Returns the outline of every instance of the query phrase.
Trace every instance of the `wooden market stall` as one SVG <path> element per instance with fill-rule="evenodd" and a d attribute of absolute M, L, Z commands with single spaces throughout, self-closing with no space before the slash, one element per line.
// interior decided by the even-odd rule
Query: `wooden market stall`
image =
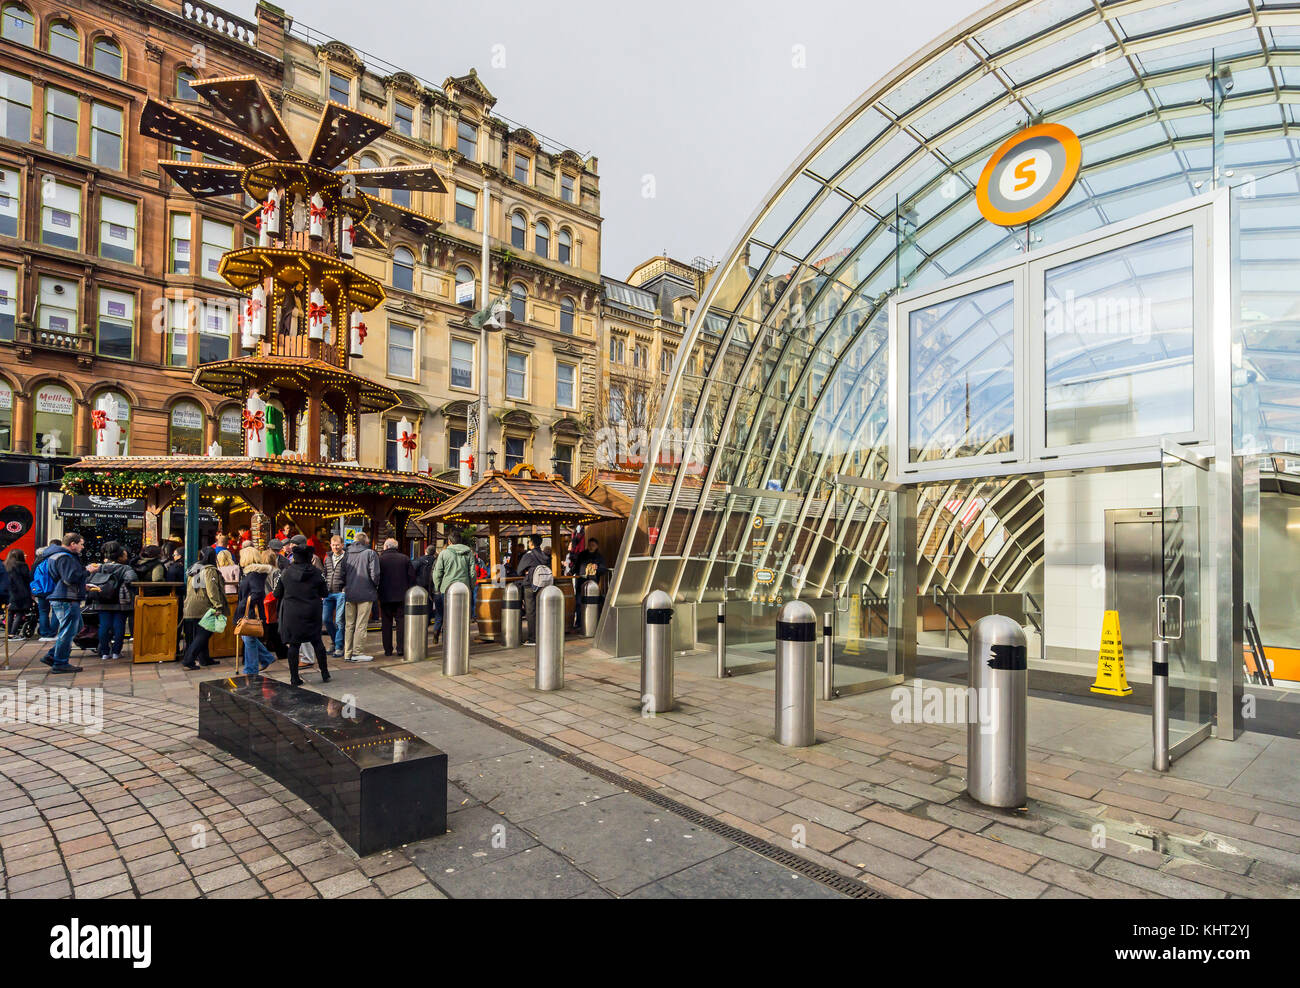
<path fill-rule="evenodd" d="M 552 571 L 565 596 L 566 628 L 571 624 L 574 606 L 572 580 L 562 578 L 565 551 L 561 538 L 562 528 L 619 518 L 617 513 L 580 494 L 557 476 L 539 473 L 524 463 L 510 472 L 490 471 L 480 480 L 419 517 L 420 522 L 458 528 L 486 525 L 489 533 L 489 579 L 479 582 L 476 617 L 480 638 L 494 641 L 500 636 L 501 608 L 505 586 L 521 578 L 503 571 L 501 552 L 502 531 L 508 526 L 541 526 L 550 533 Z"/>

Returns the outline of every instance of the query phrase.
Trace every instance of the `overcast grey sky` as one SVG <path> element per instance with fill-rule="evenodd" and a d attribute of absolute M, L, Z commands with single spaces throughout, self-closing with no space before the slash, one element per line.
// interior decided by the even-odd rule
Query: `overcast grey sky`
<path fill-rule="evenodd" d="M 474 68 L 498 100 L 495 111 L 581 153 L 598 155 L 604 222 L 602 273 L 622 279 L 644 258 L 666 251 L 686 262 L 699 255 L 720 260 L 744 222 L 795 157 L 834 117 L 904 58 L 978 9 L 987 0 L 818 0 L 814 3 L 785 0 L 564 0 L 484 0 L 455 6 L 407 0 L 277 0 L 295 20 L 436 83 Z M 256 0 L 215 0 L 235 14 L 253 17 Z M 646 198 L 647 176 L 653 176 L 653 198 Z M 493 65 L 493 51 L 504 56 L 504 65 Z"/>

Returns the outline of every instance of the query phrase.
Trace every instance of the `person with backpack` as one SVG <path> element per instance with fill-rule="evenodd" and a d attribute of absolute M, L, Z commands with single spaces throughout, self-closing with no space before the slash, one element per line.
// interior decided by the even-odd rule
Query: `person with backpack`
<path fill-rule="evenodd" d="M 54 587 L 47 593 L 51 615 L 57 627 L 54 643 L 41 661 L 51 667 L 53 674 L 65 674 L 79 672 L 82 668 L 69 663 L 74 638 L 83 626 L 82 602 L 88 577 L 99 569 L 99 564 L 83 565 L 79 557 L 84 547 L 84 539 L 79 533 L 66 534 L 61 546 L 51 548 L 44 562 Z"/>
<path fill-rule="evenodd" d="M 127 552 L 118 542 L 111 541 L 102 546 L 103 563 L 86 581 L 86 612 L 98 614 L 98 648 L 101 661 L 120 658 L 125 634 L 127 613 L 133 610 L 135 591 L 136 571 L 127 564 Z"/>
<path fill-rule="evenodd" d="M 546 586 L 553 585 L 554 575 L 550 565 L 550 557 L 542 548 L 542 541 L 539 535 L 534 534 L 529 536 L 530 547 L 520 559 L 517 572 L 523 579 L 522 593 L 527 631 L 527 636 L 523 644 L 528 645 L 535 644 L 537 632 L 536 619 L 536 602 L 538 593 Z"/>
<path fill-rule="evenodd" d="M 49 555 L 57 548 L 61 548 L 62 541 L 54 538 L 48 545 L 36 551 L 32 572 L 31 589 L 38 615 L 38 640 L 43 643 L 51 643 L 55 641 L 57 628 L 53 620 L 48 598 L 54 587 L 54 580 L 49 571 L 47 563 Z"/>
<path fill-rule="evenodd" d="M 346 550 L 343 563 L 345 604 L 345 628 L 343 656 L 345 661 L 364 662 L 372 661 L 373 657 L 364 652 L 367 629 L 371 611 L 378 600 L 378 587 L 380 575 L 379 556 L 371 547 L 366 533 L 358 533 L 356 540 Z"/>
<path fill-rule="evenodd" d="M 215 564 L 216 556 L 211 547 L 204 547 L 200 552 L 198 561 L 191 570 L 183 617 L 187 621 L 192 621 L 192 634 L 181 665 L 188 669 L 218 664 L 210 655 L 208 649 L 212 635 L 223 630 L 228 616 L 228 608 L 223 579 Z"/>
<path fill-rule="evenodd" d="M 471 588 L 473 580 L 473 551 L 463 543 L 461 533 L 453 529 L 447 533 L 447 545 L 438 555 L 430 577 L 433 590 L 431 594 L 434 616 L 434 643 L 439 644 L 443 623 L 445 594 L 455 583 L 462 583 Z"/>
<path fill-rule="evenodd" d="M 33 599 L 30 588 L 31 576 L 23 550 L 15 547 L 7 554 L 3 568 L 8 579 L 9 589 L 8 617 L 6 630 L 11 640 L 30 637 L 30 618 L 33 605 Z"/>

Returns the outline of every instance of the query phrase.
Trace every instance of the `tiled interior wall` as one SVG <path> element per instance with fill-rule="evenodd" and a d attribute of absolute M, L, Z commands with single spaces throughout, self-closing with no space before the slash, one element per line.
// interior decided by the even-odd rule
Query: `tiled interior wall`
<path fill-rule="evenodd" d="M 1074 660 L 1095 666 L 1105 607 L 1105 512 L 1110 509 L 1139 508 L 1158 508 L 1161 502 L 1160 469 L 1150 468 L 1049 478 L 1045 482 L 1044 560 L 1045 627 L 1049 659 Z"/>

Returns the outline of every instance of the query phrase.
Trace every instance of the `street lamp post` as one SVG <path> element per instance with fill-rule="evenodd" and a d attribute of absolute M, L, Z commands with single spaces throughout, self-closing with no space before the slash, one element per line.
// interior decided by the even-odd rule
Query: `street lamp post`
<path fill-rule="evenodd" d="M 479 328 L 479 376 L 478 443 L 477 474 L 480 478 L 484 473 L 488 448 L 488 366 L 488 326 L 484 321 Z M 489 231 L 491 215 L 490 183 L 485 179 L 483 187 L 483 205 L 481 257 L 481 280 L 482 286 L 479 309 L 484 310 L 490 306 L 490 264 Z"/>

